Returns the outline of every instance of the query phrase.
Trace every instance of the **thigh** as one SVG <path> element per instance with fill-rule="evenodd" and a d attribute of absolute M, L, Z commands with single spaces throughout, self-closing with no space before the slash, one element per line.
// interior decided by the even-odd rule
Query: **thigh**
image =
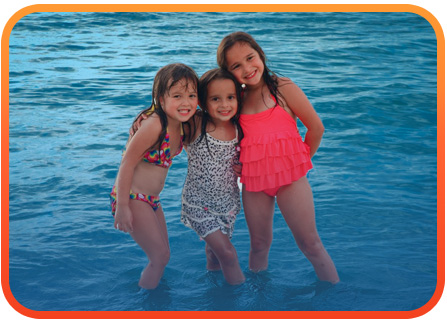
<path fill-rule="evenodd" d="M 243 185 L 242 193 L 242 197 L 245 216 L 250 235 L 251 238 L 272 240 L 273 219 L 275 198 L 268 195 L 263 192 L 254 192 L 246 191 Z"/>
<path fill-rule="evenodd" d="M 158 214 L 154 211 L 150 205 L 139 200 L 131 200 L 129 205 L 132 212 L 133 220 L 133 231 L 131 235 L 134 239 L 146 253 L 148 256 L 159 251 L 164 251 L 169 248 L 166 229 L 166 225 L 162 211 L 158 212 L 159 209 L 157 209 Z M 162 215 L 163 220 L 160 219 Z"/>
<path fill-rule="evenodd" d="M 160 230 L 167 244 L 169 245 L 169 243 L 167 227 L 165 216 L 163 211 L 161 203 L 160 203 L 159 207 L 155 212 L 155 214 L 158 220 L 160 228 Z"/>
<path fill-rule="evenodd" d="M 306 177 L 302 177 L 301 179 L 281 188 L 278 192 L 277 199 L 278 206 L 285 220 L 295 237 L 305 238 L 316 234 L 315 214 L 312 190 Z"/>

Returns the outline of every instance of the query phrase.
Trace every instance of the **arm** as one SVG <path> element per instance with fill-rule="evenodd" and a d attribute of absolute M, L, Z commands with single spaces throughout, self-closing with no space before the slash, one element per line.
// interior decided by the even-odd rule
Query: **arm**
<path fill-rule="evenodd" d="M 233 164 L 233 170 L 235 173 L 237 177 L 241 177 L 242 171 L 242 164 Z"/>
<path fill-rule="evenodd" d="M 304 142 L 310 147 L 310 155 L 312 158 L 318 149 L 324 132 L 324 125 L 306 96 L 299 87 L 288 79 L 280 79 L 279 84 L 279 89 L 287 104 L 290 109 L 300 120 L 307 129 L 307 131 Z"/>
<path fill-rule="evenodd" d="M 157 117 L 150 117 L 150 119 L 144 121 L 139 129 L 129 141 L 119 169 L 116 185 L 117 197 L 117 206 L 114 227 L 124 232 L 133 232 L 132 221 L 132 214 L 129 207 L 129 191 L 130 193 L 135 168 L 141 160 L 144 153 L 149 147 L 155 143 L 161 130 L 161 125 Z"/>
<path fill-rule="evenodd" d="M 129 133 L 131 137 L 134 135 L 141 126 L 142 121 L 148 119 L 149 117 L 149 115 L 147 113 L 148 109 L 141 111 L 137 116 L 133 122 L 132 125 L 129 130 Z"/>

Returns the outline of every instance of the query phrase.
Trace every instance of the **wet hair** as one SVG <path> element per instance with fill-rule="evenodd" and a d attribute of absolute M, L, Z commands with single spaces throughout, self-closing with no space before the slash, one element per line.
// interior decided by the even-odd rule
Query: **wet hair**
<path fill-rule="evenodd" d="M 239 84 L 233 75 L 227 71 L 221 68 L 215 68 L 204 73 L 199 80 L 198 90 L 199 106 L 201 110 L 200 114 L 202 117 L 201 128 L 201 132 L 198 143 L 204 138 L 208 147 L 208 140 L 207 142 L 206 132 L 207 124 L 214 122 L 208 112 L 207 100 L 208 94 L 208 86 L 212 81 L 219 80 L 223 80 L 227 79 L 232 81 L 234 83 L 236 91 L 237 106 L 237 110 L 235 115 L 231 118 L 231 122 L 237 127 L 239 136 L 238 137 L 238 143 L 243 137 L 243 133 L 241 128 L 239 124 L 239 118 L 242 106 L 241 88 Z"/>
<path fill-rule="evenodd" d="M 155 144 L 147 150 L 152 150 L 158 145 L 159 151 L 167 132 L 167 127 L 168 123 L 167 116 L 160 104 L 160 98 L 167 94 L 172 87 L 182 80 L 186 81 L 186 86 L 192 86 L 196 91 L 198 88 L 198 77 L 195 71 L 187 65 L 179 63 L 175 63 L 164 66 L 160 69 L 155 76 L 152 89 L 152 99 L 150 107 L 140 112 L 135 119 L 132 126 L 135 132 L 136 131 L 135 124 L 136 120 L 143 114 L 151 115 L 154 114 L 158 115 L 162 126 L 162 130 L 158 139 Z M 183 122 L 182 127 L 189 126 L 188 122 Z M 189 133 L 192 131 L 187 131 L 185 132 Z"/>
<path fill-rule="evenodd" d="M 281 95 L 278 90 L 278 76 L 268 68 L 266 63 L 267 59 L 264 52 L 260 46 L 250 34 L 241 31 L 237 31 L 230 34 L 224 37 L 220 43 L 217 50 L 217 62 L 220 67 L 228 71 L 228 67 L 226 59 L 226 54 L 228 50 L 238 43 L 243 43 L 248 45 L 254 49 L 259 55 L 262 62 L 264 66 L 263 78 L 270 92 L 274 97 L 277 102 L 282 102 Z"/>

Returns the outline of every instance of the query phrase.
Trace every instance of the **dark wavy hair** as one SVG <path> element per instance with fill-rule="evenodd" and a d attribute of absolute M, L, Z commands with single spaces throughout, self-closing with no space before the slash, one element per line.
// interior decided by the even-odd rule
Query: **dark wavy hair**
<path fill-rule="evenodd" d="M 270 92 L 278 103 L 281 102 L 280 106 L 283 105 L 283 101 L 281 99 L 281 95 L 278 90 L 278 76 L 268 68 L 266 63 L 267 59 L 264 52 L 260 46 L 250 34 L 241 31 L 237 31 L 230 34 L 224 37 L 220 43 L 217 50 L 217 62 L 220 67 L 228 71 L 228 67 L 226 59 L 226 55 L 227 51 L 231 48 L 237 43 L 243 43 L 247 44 L 255 50 L 259 54 L 260 58 L 263 63 L 264 67 L 263 78 Z"/>
<path fill-rule="evenodd" d="M 237 107 L 237 111 L 235 115 L 231 118 L 231 122 L 237 127 L 239 136 L 238 137 L 238 143 L 243 137 L 243 133 L 241 128 L 239 124 L 239 118 L 242 106 L 241 88 L 239 84 L 233 75 L 227 71 L 221 68 L 215 68 L 204 73 L 199 80 L 198 90 L 199 106 L 201 110 L 200 114 L 202 119 L 201 126 L 201 132 L 198 143 L 204 138 L 208 147 L 208 143 L 206 133 L 207 124 L 214 123 L 208 112 L 207 100 L 208 94 L 208 86 L 211 82 L 215 80 L 228 79 L 234 83 L 236 91 Z"/>
<path fill-rule="evenodd" d="M 140 112 L 134 120 L 132 126 L 135 133 L 138 129 L 134 126 L 136 122 L 142 114 L 150 115 L 154 114 L 158 115 L 162 126 L 162 130 L 158 139 L 154 145 L 147 150 L 152 150 L 158 145 L 159 151 L 167 132 L 167 127 L 168 123 L 166 114 L 161 107 L 160 98 L 164 96 L 174 86 L 180 81 L 185 80 L 187 84 L 186 86 L 193 86 L 194 89 L 198 90 L 198 77 L 195 71 L 190 67 L 184 64 L 179 63 L 175 63 L 164 66 L 160 69 L 155 76 L 152 89 L 152 99 L 150 107 Z M 187 122 L 183 122 L 181 126 L 190 126 Z M 186 131 L 186 133 L 190 133 L 192 131 Z"/>

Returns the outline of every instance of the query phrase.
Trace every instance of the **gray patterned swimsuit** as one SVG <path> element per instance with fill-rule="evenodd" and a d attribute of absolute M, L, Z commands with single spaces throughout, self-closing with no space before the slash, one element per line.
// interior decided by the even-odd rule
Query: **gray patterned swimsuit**
<path fill-rule="evenodd" d="M 216 139 L 207 133 L 208 147 L 204 137 L 199 143 L 199 138 L 186 147 L 188 158 L 188 170 L 182 194 L 182 202 L 181 221 L 188 227 L 192 228 L 202 238 L 220 229 L 225 234 L 230 238 L 232 237 L 236 216 L 241 210 L 240 191 L 237 181 L 237 177 L 232 167 L 235 162 L 238 162 L 238 153 L 235 146 L 238 136 L 236 131 L 236 138 L 230 141 L 223 141 Z"/>

